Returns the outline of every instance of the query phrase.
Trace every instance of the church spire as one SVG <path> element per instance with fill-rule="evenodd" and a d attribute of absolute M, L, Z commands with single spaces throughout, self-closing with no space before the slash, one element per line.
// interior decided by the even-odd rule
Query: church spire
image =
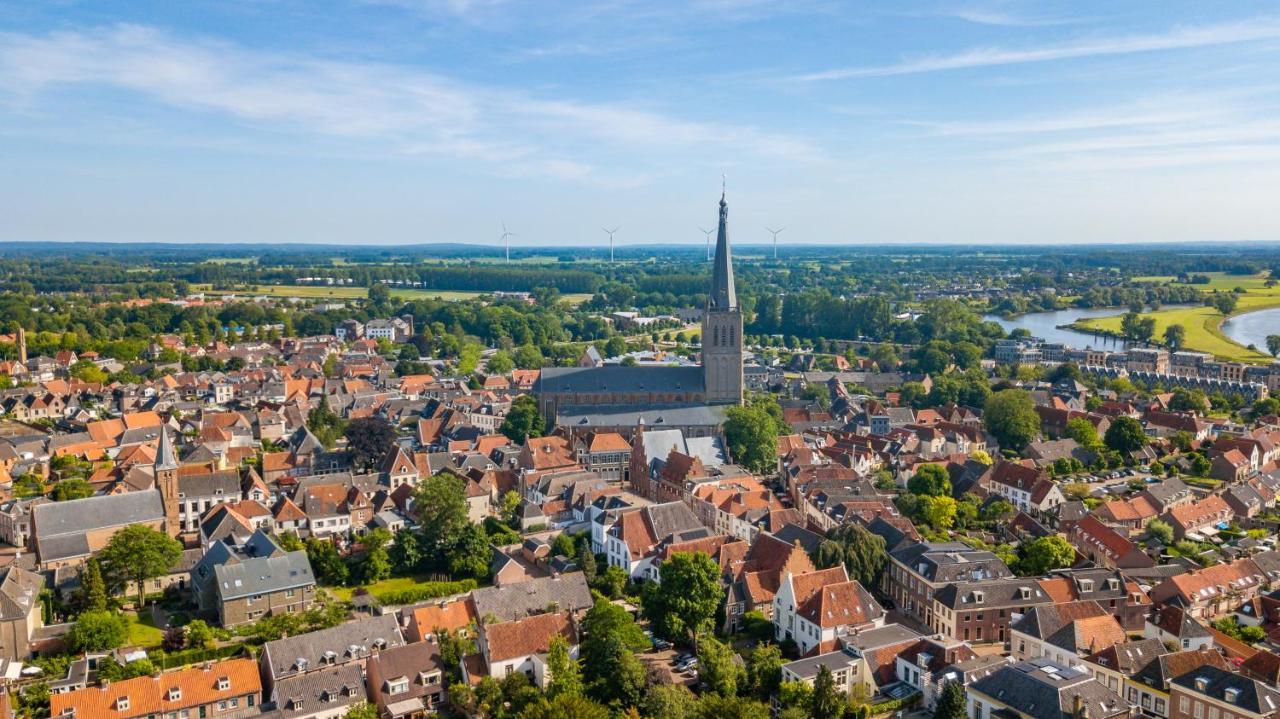
<path fill-rule="evenodd" d="M 180 466 L 170 440 L 167 428 L 162 425 L 156 458 L 154 467 L 156 471 L 171 470 L 177 469 Z"/>
<path fill-rule="evenodd" d="M 728 233 L 727 218 L 728 211 L 724 188 L 722 182 L 722 196 L 719 206 L 719 223 L 716 248 L 713 267 L 711 293 L 708 299 L 708 310 L 737 310 L 737 304 Z"/>

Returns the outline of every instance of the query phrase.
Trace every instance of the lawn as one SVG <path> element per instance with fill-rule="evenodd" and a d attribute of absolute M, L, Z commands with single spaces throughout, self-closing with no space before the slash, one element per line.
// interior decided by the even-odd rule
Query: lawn
<path fill-rule="evenodd" d="M 371 594 L 375 595 L 382 592 L 407 590 L 427 581 L 425 576 L 409 577 L 394 577 L 363 587 Z M 350 601 L 357 587 L 324 587 L 341 601 Z"/>
<path fill-rule="evenodd" d="M 193 290 L 212 295 L 234 294 L 238 296 L 252 296 L 263 295 L 277 297 L 291 297 L 311 299 L 357 299 L 367 297 L 368 288 L 351 286 L 298 285 L 257 285 L 252 292 L 229 292 L 212 290 L 209 285 L 194 285 Z M 452 301 L 469 299 L 490 293 L 474 291 L 451 291 L 393 287 L 390 294 L 397 299 L 408 300 L 430 298 Z M 589 293 L 571 293 L 561 296 L 571 304 L 576 305 L 591 298 Z"/>
<path fill-rule="evenodd" d="M 1270 363 L 1274 359 L 1265 353 L 1248 349 L 1232 341 L 1221 332 L 1220 325 L 1227 318 L 1215 309 L 1205 306 L 1161 310 L 1143 314 L 1156 320 L 1155 339 L 1161 339 L 1166 327 L 1180 323 L 1186 330 L 1185 348 L 1212 353 L 1221 359 L 1257 363 Z M 1210 285 L 1196 285 L 1198 289 L 1223 290 L 1241 287 L 1247 291 L 1239 299 L 1235 315 L 1280 306 L 1280 285 L 1268 288 L 1264 284 L 1266 280 L 1260 276 L 1252 277 L 1232 276 L 1221 273 L 1210 273 Z M 1083 327 L 1119 332 L 1121 328 L 1122 314 L 1108 317 L 1085 320 L 1076 323 Z"/>
<path fill-rule="evenodd" d="M 137 612 L 131 611 L 122 613 L 128 625 L 128 644 L 146 648 L 150 648 L 160 646 L 163 639 L 163 630 L 155 626 L 153 618 L 149 611 L 145 612 L 140 618 Z"/>

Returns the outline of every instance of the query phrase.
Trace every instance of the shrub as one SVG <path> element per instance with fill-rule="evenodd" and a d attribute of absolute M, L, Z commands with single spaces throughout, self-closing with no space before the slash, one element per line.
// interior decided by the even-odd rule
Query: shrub
<path fill-rule="evenodd" d="M 391 590 L 375 593 L 375 598 L 384 605 L 400 605 L 409 604 L 471 591 L 477 587 L 476 581 L 472 579 L 448 582 L 444 581 L 423 583 L 411 588 L 403 590 Z"/>

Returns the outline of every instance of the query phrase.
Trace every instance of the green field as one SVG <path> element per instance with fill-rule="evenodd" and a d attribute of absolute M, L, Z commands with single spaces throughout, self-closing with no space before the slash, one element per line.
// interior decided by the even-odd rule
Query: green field
<path fill-rule="evenodd" d="M 383 592 L 394 591 L 401 591 L 411 589 L 427 580 L 419 577 L 393 577 L 364 587 L 371 594 L 376 595 Z M 326 587 L 334 596 L 343 601 L 351 601 L 355 591 L 359 587 Z"/>
<path fill-rule="evenodd" d="M 1221 359 L 1256 363 L 1270 363 L 1274 359 L 1261 351 L 1250 350 L 1232 341 L 1221 332 L 1220 325 L 1228 318 L 1209 306 L 1160 310 L 1142 315 L 1156 319 L 1155 339 L 1160 340 L 1167 326 L 1180 323 L 1186 330 L 1186 349 L 1212 353 Z M 1259 276 L 1250 277 L 1227 275 L 1220 273 L 1207 273 L 1211 279 L 1209 285 L 1194 285 L 1206 291 L 1243 288 L 1246 292 L 1240 296 L 1234 315 L 1280 306 L 1280 286 L 1265 287 L 1266 278 Z M 1122 314 L 1108 317 L 1079 321 L 1078 326 L 1118 333 L 1121 328 Z"/>
<path fill-rule="evenodd" d="M 367 288 L 350 286 L 282 285 L 257 285 L 253 291 L 233 292 L 212 290 L 210 285 L 193 285 L 193 290 L 211 295 L 259 296 L 286 297 L 313 299 L 354 299 L 365 298 L 368 293 Z M 455 291 L 406 288 L 391 288 L 391 295 L 396 298 L 405 300 L 422 299 L 439 299 L 449 301 L 472 299 L 490 293 L 471 291 Z M 591 295 L 586 293 L 574 293 L 561 296 L 567 301 L 575 305 L 590 299 Z"/>
<path fill-rule="evenodd" d="M 137 612 L 130 611 L 122 613 L 128 624 L 128 644 L 148 648 L 160 646 L 163 639 L 163 631 L 155 626 L 149 610 L 140 618 Z"/>

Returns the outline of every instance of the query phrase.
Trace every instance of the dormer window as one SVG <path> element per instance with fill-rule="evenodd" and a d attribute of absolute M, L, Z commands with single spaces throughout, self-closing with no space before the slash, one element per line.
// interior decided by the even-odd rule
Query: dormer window
<path fill-rule="evenodd" d="M 181 689 L 177 686 L 169 688 L 166 697 L 167 701 L 177 701 L 181 699 Z"/>
<path fill-rule="evenodd" d="M 128 695 L 124 696 L 118 697 L 115 703 L 115 709 L 118 711 L 127 711 L 130 707 L 130 701 Z"/>
<path fill-rule="evenodd" d="M 409 687 L 409 682 L 404 676 L 387 681 L 387 693 L 393 696 L 407 692 Z"/>
<path fill-rule="evenodd" d="M 217 687 L 219 691 L 227 691 L 230 687 L 230 682 L 229 678 L 224 676 L 219 678 L 217 683 Z"/>

